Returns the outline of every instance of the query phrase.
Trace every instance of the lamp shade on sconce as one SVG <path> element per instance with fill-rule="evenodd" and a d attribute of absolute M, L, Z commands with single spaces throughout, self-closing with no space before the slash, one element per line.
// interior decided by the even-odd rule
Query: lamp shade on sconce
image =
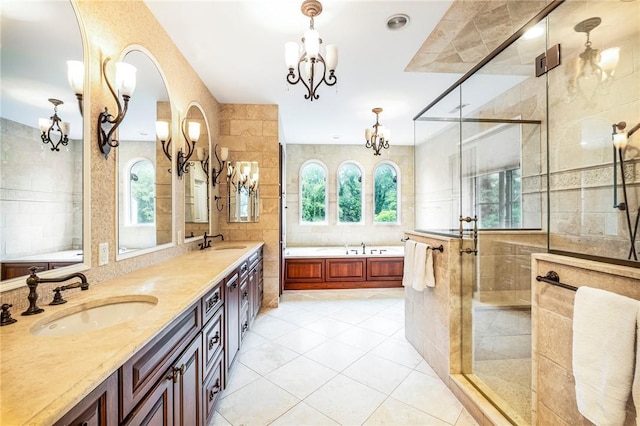
<path fill-rule="evenodd" d="M 133 65 L 122 62 L 118 62 L 116 65 L 116 86 L 120 93 L 124 96 L 131 97 L 136 87 L 136 69 Z"/>
<path fill-rule="evenodd" d="M 197 142 L 199 138 L 200 134 L 200 123 L 196 122 L 189 122 L 188 125 L 188 135 L 190 140 L 194 142 Z"/>
<path fill-rule="evenodd" d="M 45 132 L 48 130 L 52 123 L 51 124 L 51 120 L 45 118 L 41 118 L 38 120 L 40 132 Z"/>
<path fill-rule="evenodd" d="M 320 47 L 320 37 L 318 31 L 314 29 L 310 29 L 305 31 L 303 40 L 304 44 L 305 51 L 308 59 L 316 59 L 318 55 Z"/>
<path fill-rule="evenodd" d="M 166 121 L 158 120 L 155 124 L 157 138 L 161 141 L 167 141 L 169 137 L 169 123 Z"/>
<path fill-rule="evenodd" d="M 602 81 L 612 77 L 618 65 L 620 54 L 620 47 L 612 47 L 604 50 L 600 52 L 600 56 L 599 65 L 603 72 Z"/>
<path fill-rule="evenodd" d="M 338 49 L 336 45 L 331 44 L 326 46 L 325 50 L 326 60 L 326 66 L 329 71 L 335 71 L 338 61 Z"/>
<path fill-rule="evenodd" d="M 75 94 L 83 94 L 84 84 L 84 63 L 80 61 L 73 60 L 69 60 L 67 63 L 67 72 L 68 82 L 70 86 Z"/>
<path fill-rule="evenodd" d="M 298 63 L 299 55 L 299 47 L 298 43 L 294 42 L 286 42 L 285 45 L 285 61 L 288 68 L 291 69 L 295 68 L 296 64 Z"/>
<path fill-rule="evenodd" d="M 224 147 L 221 148 L 221 153 L 220 158 L 223 162 L 227 160 L 228 159 L 228 155 L 229 153 L 228 148 Z"/>
<path fill-rule="evenodd" d="M 615 148 L 624 150 L 627 147 L 628 143 L 628 139 L 627 134 L 623 132 L 624 133 L 617 133 L 613 135 L 613 144 Z"/>

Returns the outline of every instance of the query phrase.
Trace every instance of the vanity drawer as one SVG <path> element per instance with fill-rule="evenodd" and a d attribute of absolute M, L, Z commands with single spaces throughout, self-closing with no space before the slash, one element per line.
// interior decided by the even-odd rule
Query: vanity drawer
<path fill-rule="evenodd" d="M 203 316 L 202 323 L 206 324 L 209 319 L 215 314 L 220 306 L 222 306 L 224 300 L 223 298 L 224 292 L 222 286 L 222 281 L 213 287 L 202 299 L 202 310 Z"/>
<path fill-rule="evenodd" d="M 127 361 L 120 369 L 120 420 L 122 421 L 156 384 L 166 372 L 169 367 L 199 332 L 201 327 L 200 318 L 200 303 L 196 303 L 171 324 L 171 326 L 164 330 L 149 343 Z"/>
<path fill-rule="evenodd" d="M 204 376 L 206 377 L 213 366 L 216 359 L 223 349 L 223 342 L 224 324 L 223 317 L 224 309 L 218 309 L 209 322 L 205 326 L 202 334 L 204 353 Z"/>
<path fill-rule="evenodd" d="M 223 382 L 224 378 L 223 374 L 224 368 L 223 352 L 221 352 L 213 364 L 213 368 L 205 380 L 203 387 L 204 390 L 202 394 L 203 399 L 202 404 L 204 408 L 204 424 L 209 424 L 215 410 L 215 405 L 223 389 Z"/>
<path fill-rule="evenodd" d="M 242 284 L 240 288 L 240 311 L 244 311 L 249 304 L 250 292 L 249 280 L 247 278 Z"/>
<path fill-rule="evenodd" d="M 240 318 L 241 318 L 240 323 L 240 343 L 242 344 L 243 341 L 249 328 L 249 304 L 247 303 L 241 311 Z"/>

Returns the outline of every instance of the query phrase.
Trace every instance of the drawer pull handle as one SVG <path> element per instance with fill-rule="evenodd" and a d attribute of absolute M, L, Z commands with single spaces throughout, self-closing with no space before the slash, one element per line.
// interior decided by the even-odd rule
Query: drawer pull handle
<path fill-rule="evenodd" d="M 209 348 L 210 350 L 214 348 L 215 344 L 217 344 L 219 340 L 219 333 L 217 330 L 215 334 L 210 340 L 209 343 Z"/>
<path fill-rule="evenodd" d="M 248 329 L 248 324 L 246 321 L 242 327 L 242 331 L 243 333 L 247 331 Z"/>
<path fill-rule="evenodd" d="M 207 310 L 210 310 L 219 300 L 219 295 L 217 291 L 208 301 L 207 304 Z"/>
<path fill-rule="evenodd" d="M 219 379 L 216 379 L 216 382 L 212 389 L 209 392 L 209 400 L 210 402 L 214 399 L 216 394 L 219 393 L 220 389 Z"/>
<path fill-rule="evenodd" d="M 173 367 L 172 370 L 173 370 L 172 377 L 173 383 L 177 383 L 181 375 L 184 375 L 185 369 L 185 365 L 183 364 L 179 367 Z"/>
<path fill-rule="evenodd" d="M 243 294 L 243 299 L 247 299 L 248 297 L 248 293 L 246 290 Z"/>

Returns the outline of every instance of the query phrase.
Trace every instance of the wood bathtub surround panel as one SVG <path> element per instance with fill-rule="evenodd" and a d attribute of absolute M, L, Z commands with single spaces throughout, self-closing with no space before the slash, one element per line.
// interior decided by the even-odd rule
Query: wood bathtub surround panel
<path fill-rule="evenodd" d="M 290 281 L 321 282 L 325 281 L 324 275 L 325 267 L 325 263 L 324 259 L 287 259 L 285 270 L 285 280 Z"/>
<path fill-rule="evenodd" d="M 325 278 L 327 282 L 334 281 L 364 281 L 366 278 L 366 258 L 358 258 L 356 259 L 326 259 L 325 262 Z"/>
<path fill-rule="evenodd" d="M 193 307 L 176 320 L 169 329 L 165 330 L 140 352 L 136 354 L 121 367 L 120 372 L 121 400 L 120 405 L 120 421 L 124 420 L 128 414 L 161 377 L 170 365 L 198 333 L 201 327 L 200 318 L 200 303 L 195 303 Z"/>
<path fill-rule="evenodd" d="M 404 262 L 403 258 L 367 258 L 367 275 L 366 279 L 370 281 L 373 280 L 386 280 L 395 279 L 402 280 L 403 274 Z"/>

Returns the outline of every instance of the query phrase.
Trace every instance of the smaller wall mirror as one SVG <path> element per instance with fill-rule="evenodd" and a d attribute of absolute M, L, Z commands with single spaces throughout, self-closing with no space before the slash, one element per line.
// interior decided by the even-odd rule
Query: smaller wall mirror
<path fill-rule="evenodd" d="M 185 238 L 198 237 L 210 232 L 209 193 L 209 180 L 210 172 L 209 168 L 210 136 L 208 129 L 208 123 L 200 106 L 196 103 L 192 103 L 188 108 L 186 117 L 182 124 L 188 130 L 190 123 L 198 123 L 200 130 L 193 153 L 182 177 L 184 182 L 185 204 Z"/>
<path fill-rule="evenodd" d="M 229 223 L 240 222 L 259 222 L 259 169 L 258 162 L 235 162 L 234 165 L 228 164 L 228 215 L 227 219 Z"/>

